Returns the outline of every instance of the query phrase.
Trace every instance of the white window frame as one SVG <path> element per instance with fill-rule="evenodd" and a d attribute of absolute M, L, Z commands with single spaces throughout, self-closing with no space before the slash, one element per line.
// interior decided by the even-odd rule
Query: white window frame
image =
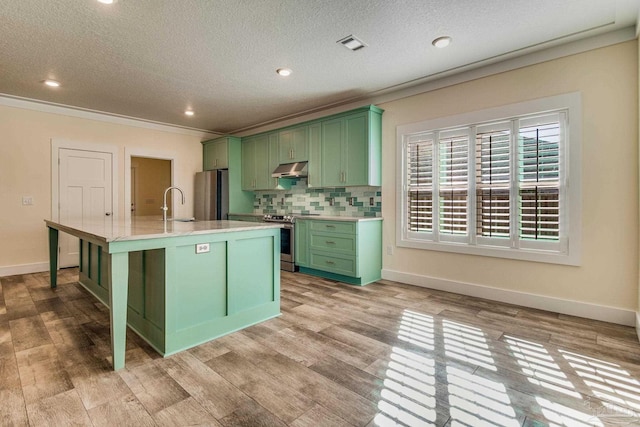
<path fill-rule="evenodd" d="M 539 262 L 578 266 L 581 262 L 581 236 L 582 232 L 581 205 L 581 159 L 582 123 L 581 96 L 580 92 L 576 92 L 452 116 L 397 126 L 397 173 L 396 246 L 402 247 Z M 566 111 L 565 143 L 560 155 L 564 157 L 560 188 L 562 200 L 560 239 L 555 248 L 550 249 L 548 245 L 537 245 L 535 241 L 530 244 L 512 247 L 479 245 L 475 230 L 476 224 L 469 222 L 468 228 L 469 237 L 463 241 L 435 241 L 432 233 L 417 233 L 408 231 L 407 216 L 407 141 L 412 136 L 456 128 L 470 127 L 491 122 L 507 121 L 526 116 L 557 112 Z M 475 209 L 475 150 L 469 149 L 469 197 L 468 210 Z M 433 205 L 433 228 L 437 227 L 438 206 L 435 199 Z M 517 199 L 512 193 L 512 210 Z M 434 153 L 438 149 L 434 144 Z"/>

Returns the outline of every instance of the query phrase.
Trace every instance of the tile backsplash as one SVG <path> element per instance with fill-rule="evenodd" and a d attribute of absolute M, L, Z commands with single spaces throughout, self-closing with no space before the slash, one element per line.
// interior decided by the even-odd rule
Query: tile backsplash
<path fill-rule="evenodd" d="M 293 182 L 291 189 L 287 190 L 277 190 L 255 191 L 254 213 L 263 214 L 317 214 L 329 216 L 374 217 L 381 217 L 381 192 L 379 187 L 361 187 L 311 188 L 307 187 L 306 179 L 302 178 Z"/>

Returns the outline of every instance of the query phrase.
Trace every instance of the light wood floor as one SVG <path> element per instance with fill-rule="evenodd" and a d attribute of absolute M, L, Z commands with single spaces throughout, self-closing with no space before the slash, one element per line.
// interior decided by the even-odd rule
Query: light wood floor
<path fill-rule="evenodd" d="M 0 278 L 0 425 L 133 425 L 290 426 L 459 425 L 521 426 L 558 425 L 640 425 L 640 345 L 632 328 L 577 318 L 383 281 L 360 288 L 299 274 L 282 273 L 282 316 L 164 359 L 132 333 L 127 338 L 126 368 L 118 372 L 110 371 L 108 312 L 77 283 L 77 270 L 61 270 L 58 290 L 52 291 L 45 273 Z"/>

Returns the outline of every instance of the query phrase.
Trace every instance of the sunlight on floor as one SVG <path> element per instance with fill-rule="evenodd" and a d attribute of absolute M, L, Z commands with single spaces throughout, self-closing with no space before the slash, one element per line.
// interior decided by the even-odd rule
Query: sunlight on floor
<path fill-rule="evenodd" d="M 533 424 L 584 427 L 611 425 L 635 425 L 640 422 L 640 417 L 635 411 L 640 410 L 640 382 L 621 366 L 554 347 L 550 347 L 514 336 L 505 335 L 500 339 L 505 345 L 489 340 L 481 328 L 449 320 L 435 321 L 432 316 L 405 309 L 399 327 L 398 338 L 409 345 L 392 348 L 374 424 L 380 426 L 431 426 L 447 424 L 447 426 L 521 426 L 526 415 Z M 500 361 L 500 370 L 506 369 L 516 374 L 523 374 L 531 385 L 513 391 L 502 383 L 484 377 L 476 370 L 480 368 L 499 373 L 495 358 Z M 531 386 L 540 391 L 531 394 Z"/>
<path fill-rule="evenodd" d="M 493 371 L 497 370 L 495 364 L 483 333 L 481 329 L 446 320 L 443 320 L 442 325 L 446 356 L 455 359 L 477 365 Z"/>
<path fill-rule="evenodd" d="M 582 398 L 566 375 L 554 361 L 552 356 L 548 352 L 542 345 L 529 341 L 506 335 L 504 341 L 508 344 L 520 367 L 523 373 L 528 377 L 528 381 L 534 384 L 580 399 Z"/>
<path fill-rule="evenodd" d="M 588 404 L 591 408 L 601 419 L 605 419 L 610 422 L 615 419 L 621 424 L 640 423 L 640 416 L 637 412 L 640 408 L 640 382 L 632 377 L 630 373 L 618 365 L 565 350 L 558 350 L 585 384 L 591 388 L 594 396 L 602 401 L 596 403 L 594 399 L 590 399 Z"/>

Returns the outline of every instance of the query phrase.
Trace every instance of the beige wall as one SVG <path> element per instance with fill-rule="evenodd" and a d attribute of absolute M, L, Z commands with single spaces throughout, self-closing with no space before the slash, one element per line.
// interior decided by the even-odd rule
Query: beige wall
<path fill-rule="evenodd" d="M 43 220 L 51 217 L 51 138 L 58 138 L 79 142 L 118 146 L 118 204 L 120 217 L 124 218 L 124 147 L 175 153 L 174 182 L 186 191 L 187 202 L 184 206 L 176 204 L 177 215 L 188 217 L 193 215 L 193 176 L 202 166 L 202 150 L 199 137 L 123 125 L 5 106 L 0 106 L 0 273 L 3 267 L 42 263 L 48 260 L 47 232 Z M 21 206 L 22 196 L 33 196 L 34 206 Z"/>
<path fill-rule="evenodd" d="M 385 112 L 383 116 L 383 189 L 384 245 L 394 246 L 394 254 L 389 256 L 384 249 L 383 269 L 389 270 L 595 304 L 635 311 L 638 305 L 638 50 L 636 40 L 535 65 L 379 105 Z M 396 126 L 404 124 L 577 91 L 581 91 L 583 103 L 582 178 L 583 229 L 582 266 L 574 267 L 395 247 L 396 234 Z"/>

